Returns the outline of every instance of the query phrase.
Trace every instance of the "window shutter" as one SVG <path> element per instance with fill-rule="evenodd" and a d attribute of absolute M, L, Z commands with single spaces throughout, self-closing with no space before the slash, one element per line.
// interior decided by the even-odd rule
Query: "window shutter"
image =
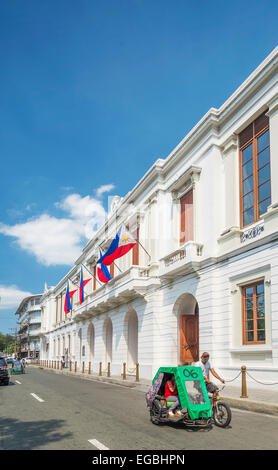
<path fill-rule="evenodd" d="M 255 135 L 257 134 L 265 128 L 268 127 L 269 123 L 269 117 L 264 114 L 263 114 L 257 118 L 254 123 L 254 127 Z"/>
<path fill-rule="evenodd" d="M 253 134 L 253 123 L 251 124 L 239 134 L 239 146 L 241 147 L 247 143 L 251 138 L 252 140 Z"/>

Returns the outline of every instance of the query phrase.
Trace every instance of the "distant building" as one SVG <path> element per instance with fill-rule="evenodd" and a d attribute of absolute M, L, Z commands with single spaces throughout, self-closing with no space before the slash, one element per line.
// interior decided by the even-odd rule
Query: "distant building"
<path fill-rule="evenodd" d="M 225 379 L 234 380 L 243 364 L 258 381 L 278 382 L 278 46 L 227 100 L 219 109 L 211 108 L 165 159 L 158 159 L 124 198 L 114 197 L 107 220 L 84 249 L 66 276 L 55 286 L 44 292 L 42 299 L 41 359 L 56 361 L 66 354 L 69 360 L 76 362 L 79 370 L 90 363 L 92 370 L 97 371 L 101 361 L 104 374 L 110 362 L 112 375 L 120 375 L 126 362 L 128 374 L 135 374 L 136 363 L 140 364 L 140 377 L 151 379 L 159 367 L 195 363 L 203 351 L 209 351 L 213 365 Z M 85 300 L 80 306 L 78 292 L 73 295 L 72 311 L 65 315 L 64 305 L 67 280 L 72 281 L 72 289 L 78 288 L 81 265 L 87 267 L 86 278 L 96 275 L 99 248 L 104 252 L 123 223 L 140 243 L 130 252 L 110 266 L 112 280 L 105 284 L 93 280 L 85 286 Z"/>
<path fill-rule="evenodd" d="M 41 321 L 41 307 L 40 303 L 42 295 L 38 293 L 38 295 L 29 296 L 22 300 L 15 314 L 18 315 L 18 345 L 17 352 L 22 357 L 40 358 L 40 343 Z"/>

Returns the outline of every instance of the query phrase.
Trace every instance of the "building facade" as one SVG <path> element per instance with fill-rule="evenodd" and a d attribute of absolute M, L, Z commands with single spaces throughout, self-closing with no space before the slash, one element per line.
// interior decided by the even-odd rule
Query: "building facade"
<path fill-rule="evenodd" d="M 106 222 L 84 249 L 67 275 L 54 287 L 46 291 L 41 300 L 42 314 L 41 359 L 58 360 L 64 354 L 81 369 L 83 363 L 96 371 L 101 361 L 105 371 L 111 363 L 111 374 L 120 375 L 125 361 L 129 375 L 135 373 L 135 363 L 139 363 L 141 378 L 151 379 L 159 367 L 196 362 L 202 351 L 209 351 L 215 368 L 227 379 L 234 377 L 243 364 L 259 380 L 278 382 L 278 46 L 219 109 L 211 108 L 166 159 L 158 159 L 125 198 L 115 197 Z M 78 296 L 74 294 L 72 312 L 66 316 L 63 309 L 67 279 L 78 287 L 81 265 L 86 277 L 96 276 L 96 263 L 99 257 L 99 248 L 104 252 L 120 227 L 125 225 L 138 241 L 134 249 L 111 266 L 110 272 L 113 279 L 105 285 L 94 278 L 85 286 L 85 302 L 80 306 Z"/>
<path fill-rule="evenodd" d="M 24 298 L 15 313 L 18 317 L 17 324 L 18 322 L 18 353 L 22 358 L 26 357 L 35 359 L 39 359 L 40 355 L 41 312 L 41 308 L 40 303 L 41 299 L 41 295 L 35 295 Z"/>

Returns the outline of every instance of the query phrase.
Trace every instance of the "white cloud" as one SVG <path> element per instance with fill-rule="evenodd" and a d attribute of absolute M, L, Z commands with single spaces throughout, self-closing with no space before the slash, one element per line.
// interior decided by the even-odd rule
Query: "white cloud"
<path fill-rule="evenodd" d="M 37 260 L 46 266 L 60 264 L 71 264 L 79 256 L 81 247 L 79 243 L 81 238 L 81 229 L 72 219 L 58 219 L 43 213 L 39 218 L 32 219 L 24 223 L 12 226 L 0 225 L 0 233 L 9 236 L 16 237 L 16 243 L 24 250 L 36 256 Z"/>
<path fill-rule="evenodd" d="M 33 294 L 30 293 L 25 291 L 20 290 L 17 286 L 13 285 L 10 286 L 0 285 L 0 310 L 8 309 L 17 308 L 20 303 L 24 298 L 29 296 Z M 1 315 L 0 318 L 1 320 Z"/>
<path fill-rule="evenodd" d="M 70 194 L 61 201 L 54 204 L 68 214 L 69 217 L 59 218 L 45 214 L 30 219 L 23 223 L 12 225 L 0 224 L 0 233 L 15 238 L 15 242 L 24 250 L 34 255 L 39 262 L 47 266 L 54 265 L 72 265 L 80 254 L 85 242 L 92 238 L 96 232 L 104 222 L 106 217 L 106 212 L 102 204 L 98 199 L 88 196 L 82 197 L 78 194 Z M 101 187 L 95 192 L 98 194 L 105 192 Z"/>
<path fill-rule="evenodd" d="M 101 197 L 103 193 L 108 192 L 110 192 L 115 187 L 114 184 L 106 184 L 108 185 L 103 185 L 99 187 L 96 191 L 96 193 L 97 197 Z"/>

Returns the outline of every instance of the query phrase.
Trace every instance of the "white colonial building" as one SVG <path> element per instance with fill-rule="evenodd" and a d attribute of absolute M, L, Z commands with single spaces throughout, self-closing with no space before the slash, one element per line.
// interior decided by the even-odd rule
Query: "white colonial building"
<path fill-rule="evenodd" d="M 18 354 L 22 357 L 26 357 L 35 359 L 39 359 L 40 355 L 40 344 L 41 322 L 41 308 L 40 306 L 41 294 L 38 294 L 27 297 L 22 300 L 15 313 L 18 317 L 17 324 L 18 322 Z"/>
<path fill-rule="evenodd" d="M 278 382 L 278 46 L 219 109 L 211 108 L 166 159 L 158 159 L 131 191 L 123 198 L 115 197 L 107 221 L 84 249 L 72 268 L 60 282 L 43 295 L 41 359 L 58 361 L 65 352 L 72 361 L 76 361 L 80 371 L 83 360 L 87 369 L 90 361 L 94 372 L 102 361 L 104 371 L 111 362 L 111 374 L 120 375 L 125 361 L 129 373 L 134 373 L 135 364 L 139 363 L 141 378 L 152 379 L 158 367 L 197 361 L 202 351 L 209 351 L 215 368 L 227 379 L 234 377 L 243 364 L 258 381 Z M 78 285 L 81 264 L 95 275 L 99 249 L 106 250 L 122 223 L 140 242 L 129 254 L 118 260 L 111 268 L 112 281 L 104 285 L 94 279 L 85 286 L 85 302 L 80 306 L 78 295 L 74 295 L 73 309 L 66 319 L 63 309 L 67 279 Z"/>

